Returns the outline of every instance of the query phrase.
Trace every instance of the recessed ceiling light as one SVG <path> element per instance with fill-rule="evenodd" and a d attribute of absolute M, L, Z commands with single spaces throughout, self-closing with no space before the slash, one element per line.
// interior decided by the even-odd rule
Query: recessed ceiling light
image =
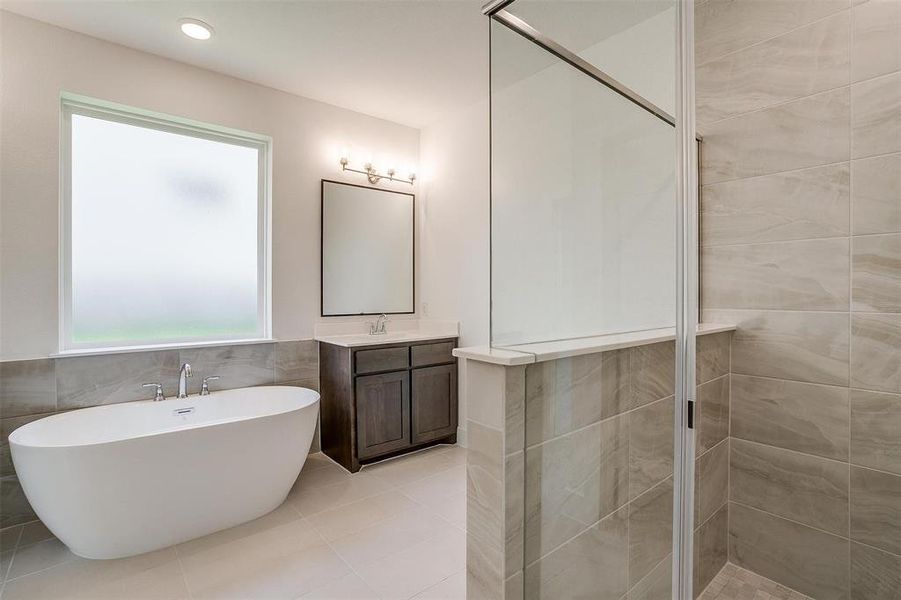
<path fill-rule="evenodd" d="M 211 38 L 213 33 L 213 28 L 205 22 L 195 19 L 187 19 L 180 19 L 180 27 L 182 32 L 187 36 L 193 39 L 200 40 L 207 40 Z"/>

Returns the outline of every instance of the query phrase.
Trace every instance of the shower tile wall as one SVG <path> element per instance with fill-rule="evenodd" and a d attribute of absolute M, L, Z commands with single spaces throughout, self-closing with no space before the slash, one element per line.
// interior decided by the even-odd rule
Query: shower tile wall
<path fill-rule="evenodd" d="M 901 3 L 896 0 L 706 0 L 697 5 L 697 111 L 702 144 L 701 238 L 702 321 L 738 323 L 732 346 L 729 535 L 729 558 L 734 563 L 820 600 L 897 598 L 901 557 L 901 44 Z"/>
<path fill-rule="evenodd" d="M 525 522 L 524 553 L 526 598 L 623 598 L 670 598 L 673 479 L 673 428 L 675 345 L 669 342 L 528 365 L 525 372 Z M 699 593 L 726 562 L 727 530 L 729 383 L 730 332 L 698 338 L 699 417 L 696 468 L 696 588 Z"/>
<path fill-rule="evenodd" d="M 13 468 L 8 442 L 9 433 L 23 424 L 59 412 L 93 406 L 152 398 L 152 392 L 140 386 L 147 382 L 163 382 L 166 396 L 176 395 L 180 364 L 186 362 L 192 364 L 195 375 L 189 382 L 189 394 L 199 393 L 202 376 L 220 375 L 221 379 L 211 385 L 215 390 L 268 384 L 293 385 L 318 389 L 318 344 L 311 340 L 261 344 L 239 345 L 17 361 L 0 362 L 0 432 L 2 436 L 0 457 L 0 529 L 37 519 L 24 495 Z M 318 430 L 313 444 L 318 446 Z"/>

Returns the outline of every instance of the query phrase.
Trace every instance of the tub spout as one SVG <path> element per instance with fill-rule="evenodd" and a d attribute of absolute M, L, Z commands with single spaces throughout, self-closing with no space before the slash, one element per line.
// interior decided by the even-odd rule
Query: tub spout
<path fill-rule="evenodd" d="M 184 363 L 181 367 L 179 376 L 178 393 L 177 398 L 187 398 L 187 378 L 192 377 L 192 370 L 190 364 Z"/>

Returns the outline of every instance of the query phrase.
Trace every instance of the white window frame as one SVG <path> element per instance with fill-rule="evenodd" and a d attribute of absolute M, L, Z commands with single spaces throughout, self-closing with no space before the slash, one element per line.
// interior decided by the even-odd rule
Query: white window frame
<path fill-rule="evenodd" d="M 155 112 L 74 94 L 63 92 L 60 98 L 60 193 L 59 240 L 59 354 L 74 354 L 107 351 L 122 351 L 265 341 L 271 341 L 271 207 L 272 141 L 271 137 Z M 111 346 L 107 343 L 75 343 L 72 334 L 72 191 L 71 187 L 72 149 L 71 121 L 73 115 L 82 115 L 135 126 L 253 148 L 259 150 L 258 195 L 258 241 L 257 256 L 258 328 L 254 336 L 234 339 L 184 337 L 162 341 L 121 340 L 121 344 Z M 204 293 L 199 290 L 184 290 L 188 293 Z"/>

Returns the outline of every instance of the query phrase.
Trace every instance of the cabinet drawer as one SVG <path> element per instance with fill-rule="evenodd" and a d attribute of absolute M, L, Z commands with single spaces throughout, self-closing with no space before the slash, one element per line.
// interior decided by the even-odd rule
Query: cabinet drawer
<path fill-rule="evenodd" d="M 452 350 L 454 349 L 454 342 L 442 342 L 440 343 L 416 345 L 412 347 L 412 366 L 416 367 L 453 362 Z"/>
<path fill-rule="evenodd" d="M 360 374 L 394 370 L 399 369 L 406 369 L 409 365 L 409 353 L 407 347 L 397 347 L 395 348 L 384 348 L 368 350 L 362 350 L 355 352 L 355 373 Z"/>

